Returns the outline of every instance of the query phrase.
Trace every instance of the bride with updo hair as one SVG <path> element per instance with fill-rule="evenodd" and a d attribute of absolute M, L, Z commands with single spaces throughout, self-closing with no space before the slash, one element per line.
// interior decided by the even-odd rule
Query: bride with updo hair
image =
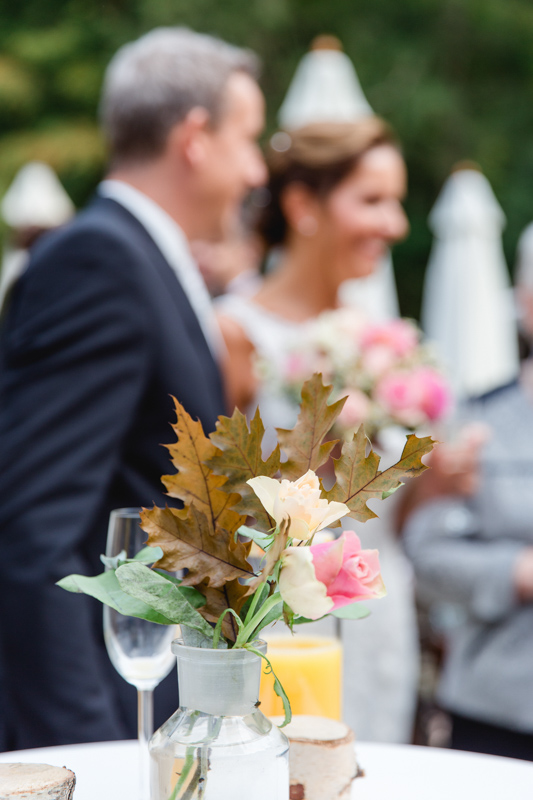
<path fill-rule="evenodd" d="M 259 383 L 253 369 L 254 356 L 280 366 L 288 343 L 296 338 L 303 323 L 310 321 L 325 311 L 339 308 L 339 287 L 347 280 L 370 275 L 382 261 L 390 245 L 406 235 L 409 226 L 401 203 L 406 191 L 406 169 L 397 143 L 388 125 L 373 115 L 356 122 L 324 122 L 310 124 L 289 133 L 280 131 L 272 137 L 267 155 L 270 176 L 266 203 L 258 220 L 258 228 L 267 248 L 279 248 L 278 264 L 265 278 L 258 292 L 252 297 L 226 296 L 219 305 L 220 323 L 227 347 L 226 382 L 230 406 L 250 411 L 259 403 L 266 424 L 281 426 L 294 422 L 295 409 L 287 407 L 280 397 L 272 397 L 268 387 Z"/>
<path fill-rule="evenodd" d="M 407 235 L 408 224 L 402 205 L 406 189 L 406 169 L 398 144 L 388 125 L 374 115 L 352 122 L 315 122 L 287 132 L 282 130 L 273 136 L 266 155 L 270 173 L 266 205 L 262 208 L 257 227 L 268 249 L 276 254 L 276 264 L 262 282 L 255 296 L 226 295 L 219 303 L 220 324 L 227 345 L 226 380 L 229 401 L 251 416 L 259 405 L 266 430 L 264 442 L 265 455 L 275 445 L 274 427 L 292 428 L 299 410 L 272 376 L 282 376 L 289 349 L 306 340 L 307 323 L 340 306 L 339 287 L 349 279 L 369 276 L 382 264 L 390 245 Z M 344 656 L 344 720 L 354 728 L 358 737 L 369 741 L 410 742 L 416 701 L 418 669 L 418 642 L 411 568 L 404 556 L 390 517 L 391 499 L 377 511 L 382 518 L 356 527 L 364 546 L 377 547 L 389 595 L 373 605 L 370 619 L 342 624 Z M 253 369 L 256 364 L 269 365 L 268 371 Z"/>

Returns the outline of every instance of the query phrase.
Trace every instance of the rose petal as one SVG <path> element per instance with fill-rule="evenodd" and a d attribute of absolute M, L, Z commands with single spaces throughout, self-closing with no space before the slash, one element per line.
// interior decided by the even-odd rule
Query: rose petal
<path fill-rule="evenodd" d="M 316 577 L 312 558 L 311 547 L 290 547 L 285 550 L 282 556 L 282 567 L 279 578 L 278 587 L 283 600 L 295 613 L 313 620 L 318 619 L 327 614 L 334 606 L 333 600 L 327 596 L 326 587 Z"/>
<path fill-rule="evenodd" d="M 264 476 L 258 476 L 247 481 L 259 499 L 268 514 L 275 519 L 278 526 L 282 520 L 277 518 L 274 513 L 275 502 L 280 490 L 280 482 L 272 478 Z"/>
<path fill-rule="evenodd" d="M 314 545 L 309 548 L 312 555 L 315 574 L 318 580 L 325 584 L 326 587 L 335 580 L 343 564 L 343 538 L 341 537 L 335 541 Z"/>

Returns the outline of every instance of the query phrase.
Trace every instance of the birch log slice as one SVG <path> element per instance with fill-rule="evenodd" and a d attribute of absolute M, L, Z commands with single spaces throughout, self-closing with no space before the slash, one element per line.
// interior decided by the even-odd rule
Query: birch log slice
<path fill-rule="evenodd" d="M 0 764 L 0 800 L 72 800 L 75 786 L 75 776 L 73 772 L 65 768 L 39 764 L 7 763 L 9 764 Z"/>
<path fill-rule="evenodd" d="M 292 722 L 282 729 L 290 743 L 289 757 L 290 767 L 290 800 L 350 800 L 353 779 L 360 774 L 355 756 L 353 731 L 344 723 L 326 718 L 301 715 L 292 717 Z M 272 721 L 279 725 L 283 722 L 283 717 L 273 717 Z"/>

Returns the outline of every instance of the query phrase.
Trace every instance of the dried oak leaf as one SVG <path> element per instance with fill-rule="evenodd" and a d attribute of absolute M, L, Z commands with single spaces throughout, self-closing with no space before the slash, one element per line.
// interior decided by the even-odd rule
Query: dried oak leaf
<path fill-rule="evenodd" d="M 380 498 L 396 490 L 406 478 L 417 476 L 428 468 L 422 463 L 421 458 L 432 450 L 436 442 L 430 437 L 420 438 L 413 434 L 408 436 L 400 460 L 381 473 L 378 469 L 380 457 L 371 450 L 367 456 L 366 451 L 367 439 L 362 425 L 351 441 L 343 444 L 340 458 L 334 460 L 336 482 L 332 489 L 323 494 L 330 501 L 344 502 L 350 509 L 350 516 L 357 520 L 364 522 L 377 516 L 367 505 L 367 501 L 372 498 Z"/>
<path fill-rule="evenodd" d="M 232 509 L 239 501 L 239 496 L 222 488 L 226 482 L 226 477 L 221 474 L 215 474 L 207 463 L 217 452 L 217 448 L 209 438 L 205 436 L 201 423 L 192 419 L 181 404 L 174 398 L 177 417 L 176 423 L 172 426 L 177 436 L 177 442 L 167 446 L 173 463 L 178 470 L 177 474 L 164 476 L 162 480 L 170 496 L 182 500 L 186 505 L 190 504 L 203 513 L 207 519 L 211 535 L 215 535 L 217 527 L 233 533 L 245 522 L 244 517 Z"/>
<path fill-rule="evenodd" d="M 306 473 L 310 469 L 315 471 L 327 461 L 338 440 L 324 440 L 341 411 L 346 400 L 346 396 L 328 406 L 327 402 L 332 390 L 332 386 L 323 386 L 322 374 L 316 373 L 303 385 L 300 411 L 296 424 L 292 430 L 277 429 L 279 442 L 283 451 L 287 457 L 287 461 L 281 464 L 281 473 L 283 478 L 294 480 Z"/>
<path fill-rule="evenodd" d="M 251 546 L 250 542 L 235 541 L 234 531 L 228 531 L 218 528 L 213 536 L 210 522 L 204 513 L 194 506 L 182 509 L 168 508 L 143 509 L 141 515 L 142 527 L 148 534 L 148 545 L 159 546 L 163 549 L 164 555 L 155 566 L 170 571 L 187 569 L 188 573 L 183 580 L 184 586 L 197 586 L 205 581 L 211 588 L 218 588 L 235 579 L 253 577 L 254 571 L 246 560 Z"/>
<path fill-rule="evenodd" d="M 265 429 L 258 408 L 249 425 L 244 414 L 236 409 L 231 417 L 219 417 L 215 431 L 210 436 L 211 442 L 215 445 L 213 454 L 204 461 L 216 475 L 224 475 L 227 479 L 220 487 L 223 492 L 236 492 L 241 498 L 232 504 L 233 509 L 241 514 L 254 517 L 259 528 L 269 530 L 275 523 L 267 513 L 251 487 L 245 481 L 258 476 L 274 477 L 280 468 L 280 452 L 278 444 L 267 460 L 263 460 L 261 447 Z"/>
<path fill-rule="evenodd" d="M 246 598 L 252 590 L 251 586 L 241 584 L 237 578 L 226 583 L 221 587 L 216 588 L 207 583 L 203 583 L 197 587 L 206 598 L 206 604 L 199 610 L 208 622 L 217 622 L 222 614 L 227 608 L 231 608 L 239 615 Z M 235 641 L 238 633 L 238 626 L 232 614 L 226 614 L 222 623 L 222 634 L 231 641 Z"/>

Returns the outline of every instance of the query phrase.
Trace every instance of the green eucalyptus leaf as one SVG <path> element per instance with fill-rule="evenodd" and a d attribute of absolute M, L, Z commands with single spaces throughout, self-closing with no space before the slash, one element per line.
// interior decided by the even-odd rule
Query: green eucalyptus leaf
<path fill-rule="evenodd" d="M 125 550 L 122 550 L 118 555 L 114 556 L 108 556 L 104 554 L 99 555 L 100 560 L 106 569 L 115 569 L 119 566 L 127 561 L 127 555 Z"/>
<path fill-rule="evenodd" d="M 206 599 L 202 593 L 192 586 L 182 586 L 182 580 L 177 578 L 170 573 L 158 569 L 154 569 L 153 572 L 155 572 L 168 581 L 180 587 L 180 591 L 194 608 L 198 609 L 205 605 Z"/>
<path fill-rule="evenodd" d="M 359 601 L 345 606 L 344 606 L 332 612 L 331 616 L 334 616 L 341 619 L 354 620 L 361 619 L 369 616 L 371 612 L 363 605 Z"/>
<path fill-rule="evenodd" d="M 131 616 L 166 625 L 174 624 L 174 621 L 140 600 L 133 597 L 123 591 L 117 579 L 114 571 L 109 570 L 95 577 L 73 574 L 66 577 L 57 582 L 57 586 L 74 593 L 81 593 L 91 596 L 126 616 Z"/>
<path fill-rule="evenodd" d="M 175 623 L 184 625 L 212 638 L 213 632 L 211 627 L 188 600 L 181 587 L 164 577 L 158 572 L 150 569 L 143 564 L 130 562 L 118 568 L 116 572 L 117 579 L 124 592 L 145 603 Z"/>
<path fill-rule="evenodd" d="M 270 544 L 271 544 L 274 538 L 274 534 L 271 532 L 266 532 L 243 525 L 237 530 L 236 534 L 237 534 L 252 540 L 260 547 L 264 549 Z"/>
<path fill-rule="evenodd" d="M 164 554 L 162 548 L 158 546 L 146 546 L 135 555 L 133 559 L 128 559 L 128 563 L 130 561 L 139 562 L 145 564 L 153 564 L 162 559 Z"/>

